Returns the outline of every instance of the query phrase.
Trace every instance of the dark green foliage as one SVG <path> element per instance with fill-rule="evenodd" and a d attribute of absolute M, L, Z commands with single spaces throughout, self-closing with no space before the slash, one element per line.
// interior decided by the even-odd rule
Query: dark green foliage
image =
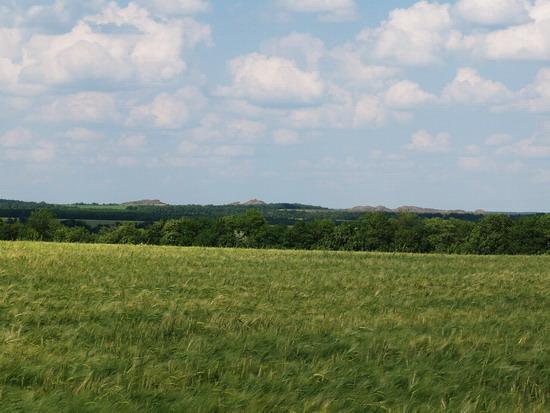
<path fill-rule="evenodd" d="M 468 240 L 468 246 L 469 252 L 483 255 L 492 254 L 504 254 L 510 251 L 509 247 L 511 243 L 510 234 L 510 230 L 513 224 L 510 218 L 503 214 L 485 216 L 473 229 Z"/>
<path fill-rule="evenodd" d="M 465 252 L 464 246 L 474 224 L 469 222 L 453 218 L 446 220 L 439 218 L 432 218 L 424 221 L 425 241 L 427 244 L 427 250 L 439 253 L 456 253 Z"/>
<path fill-rule="evenodd" d="M 195 219 L 187 217 L 137 224 L 133 222 L 100 227 L 98 234 L 92 233 L 89 228 L 76 221 L 64 221 L 60 225 L 48 210 L 33 211 L 26 223 L 12 222 L 0 222 L 0 240 L 36 240 L 66 242 L 96 242 L 114 244 L 140 244 L 186 246 L 256 248 L 310 249 L 426 253 L 467 253 L 484 255 L 493 254 L 546 254 L 550 252 L 550 215 L 526 216 L 514 219 L 502 214 L 489 215 L 475 223 L 454 218 L 444 219 L 440 217 L 426 218 L 407 212 L 392 214 L 381 212 L 366 212 L 357 221 L 345 222 L 338 225 L 331 219 L 299 220 L 292 225 L 270 224 L 262 212 L 246 208 L 242 214 L 210 219 L 206 218 Z"/>
<path fill-rule="evenodd" d="M 422 219 L 413 213 L 407 212 L 400 212 L 393 220 L 392 224 L 394 229 L 392 246 L 391 250 L 395 251 L 417 253 L 428 252 L 428 246 L 426 241 L 424 224 Z"/>
<path fill-rule="evenodd" d="M 38 240 L 49 241 L 53 240 L 54 235 L 55 231 L 59 228 L 60 224 L 56 220 L 52 213 L 44 209 L 40 209 L 31 213 L 31 214 L 27 221 L 27 226 L 33 230 L 38 234 Z"/>
<path fill-rule="evenodd" d="M 388 214 L 381 212 L 366 212 L 359 220 L 357 230 L 354 235 L 353 244 L 353 250 L 368 251 L 391 251 L 394 238 L 395 226 Z"/>

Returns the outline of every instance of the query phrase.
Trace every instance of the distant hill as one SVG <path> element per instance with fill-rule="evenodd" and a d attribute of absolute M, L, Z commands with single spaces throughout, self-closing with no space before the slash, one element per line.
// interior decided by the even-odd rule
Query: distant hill
<path fill-rule="evenodd" d="M 260 200 L 254 199 L 244 202 L 234 202 L 229 205 L 242 205 L 246 206 L 251 205 L 266 205 L 266 203 Z"/>
<path fill-rule="evenodd" d="M 440 214 L 444 215 L 457 214 L 468 214 L 483 215 L 488 213 L 483 210 L 479 209 L 473 212 L 469 212 L 464 210 L 445 210 L 419 207 L 415 206 L 403 206 L 393 209 L 388 208 L 384 206 L 357 206 L 352 208 L 347 209 L 347 211 L 354 212 L 383 211 L 381 212 L 412 212 L 418 214 Z"/>
<path fill-rule="evenodd" d="M 120 205 L 127 206 L 144 206 L 142 205 L 151 206 L 166 206 L 167 204 L 162 202 L 159 200 L 138 200 L 140 201 L 135 201 L 125 202 Z"/>

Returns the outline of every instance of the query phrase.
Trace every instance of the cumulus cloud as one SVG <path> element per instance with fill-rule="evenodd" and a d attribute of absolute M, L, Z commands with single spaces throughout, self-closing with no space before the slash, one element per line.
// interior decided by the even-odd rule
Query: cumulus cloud
<path fill-rule="evenodd" d="M 98 14 L 84 17 L 68 32 L 60 34 L 34 34 L 26 41 L 19 40 L 18 45 L 25 58 L 20 63 L 10 57 L 11 64 L 15 65 L 19 82 L 23 84 L 56 85 L 78 82 L 92 79 L 117 82 L 126 81 L 155 82 L 172 79 L 182 73 L 188 67 L 182 57 L 182 49 L 193 49 L 199 42 L 210 42 L 211 28 L 188 17 L 175 20 L 154 20 L 146 10 L 131 2 L 124 8 L 118 6 L 115 2 L 111 2 Z"/>
<path fill-rule="evenodd" d="M 12 147 L 22 146 L 27 144 L 31 142 L 33 136 L 32 132 L 28 129 L 24 128 L 17 128 L 8 131 L 4 134 L 0 136 L 0 146 L 9 148 Z"/>
<path fill-rule="evenodd" d="M 206 142 L 218 142 L 247 143 L 254 143 L 261 139 L 265 132 L 266 126 L 263 122 L 253 121 L 245 119 L 225 119 L 214 113 L 210 113 L 201 120 L 201 126 L 195 128 L 191 130 L 191 136 L 194 140 Z"/>
<path fill-rule="evenodd" d="M 249 146 L 239 145 L 223 145 L 218 147 L 214 148 L 213 154 L 217 156 L 228 157 L 243 157 L 253 156 L 255 152 L 253 147 Z"/>
<path fill-rule="evenodd" d="M 225 158 L 242 157 L 246 157 L 253 156 L 255 152 L 254 147 L 247 145 L 222 145 L 218 146 L 202 145 L 186 140 L 183 140 L 177 148 L 178 152 L 188 156 L 217 158 L 221 157 Z"/>
<path fill-rule="evenodd" d="M 229 97 L 242 97 L 258 103 L 267 104 L 310 104 L 316 102 L 323 96 L 324 84 L 318 72 L 308 72 L 300 70 L 292 60 L 279 57 L 269 57 L 263 54 L 254 53 L 237 57 L 229 62 L 229 69 L 233 79 L 233 85 L 228 87 L 218 87 L 214 92 L 219 95 Z"/>
<path fill-rule="evenodd" d="M 194 110 L 201 110 L 206 104 L 206 99 L 202 93 L 195 87 L 186 87 L 179 90 L 172 94 L 164 92 L 156 96 L 151 103 L 134 107 L 130 112 L 126 123 L 129 125 L 142 125 L 166 129 L 177 129 L 189 121 L 191 114 L 191 107 Z"/>
<path fill-rule="evenodd" d="M 383 104 L 379 98 L 371 95 L 365 94 L 358 101 L 355 107 L 353 122 L 353 125 L 357 127 L 372 126 L 380 127 L 386 124 L 391 114 Z"/>
<path fill-rule="evenodd" d="M 5 155 L 8 160 L 28 162 L 43 162 L 55 158 L 56 152 L 54 143 L 44 140 L 40 140 L 26 148 L 6 149 L 5 151 Z"/>
<path fill-rule="evenodd" d="M 273 131 L 272 135 L 273 141 L 276 145 L 291 145 L 296 144 L 300 142 L 300 135 L 295 131 L 287 129 L 279 129 L 274 131 Z"/>
<path fill-rule="evenodd" d="M 550 60 L 550 3 L 546 0 L 537 0 L 533 6 L 526 2 L 529 20 L 522 24 L 514 25 L 502 29 L 485 32 L 476 31 L 467 36 L 455 31 L 450 38 L 447 47 L 452 50 L 461 49 L 471 51 L 476 56 L 492 60 Z M 503 4 L 502 8 L 509 9 L 514 8 L 510 5 Z M 524 13 L 519 14 L 521 20 Z"/>
<path fill-rule="evenodd" d="M 369 94 L 362 94 L 356 97 L 350 96 L 344 96 L 341 102 L 335 103 L 328 103 L 312 108 L 297 109 L 292 111 L 289 116 L 290 122 L 293 127 L 300 128 L 327 128 L 338 129 L 361 128 L 382 127 L 392 120 L 400 122 L 409 120 L 411 115 L 405 112 L 401 112 L 393 110 L 386 105 L 380 96 Z"/>
<path fill-rule="evenodd" d="M 68 95 L 57 98 L 41 109 L 40 118 L 47 121 L 56 122 L 68 121 L 81 122 L 111 122 L 116 121 L 119 117 L 115 95 L 107 93 L 97 92 L 81 92 L 76 94 Z"/>
<path fill-rule="evenodd" d="M 63 136 L 72 140 L 79 141 L 94 141 L 104 139 L 105 135 L 103 133 L 86 128 L 78 127 L 77 128 L 73 128 L 65 132 Z"/>
<path fill-rule="evenodd" d="M 499 148 L 495 151 L 495 155 L 500 156 L 506 156 L 526 158 L 550 158 L 550 145 L 541 145 L 539 141 L 538 143 L 536 138 L 529 138 L 531 139 L 526 139 L 510 144 L 512 145 L 503 146 Z"/>
<path fill-rule="evenodd" d="M 424 130 L 420 130 L 411 136 L 412 142 L 404 146 L 405 148 L 409 150 L 427 153 L 445 153 L 450 151 L 450 141 L 449 143 L 450 134 L 446 132 L 441 132 L 434 136 Z"/>
<path fill-rule="evenodd" d="M 189 117 L 189 110 L 186 103 L 167 93 L 161 93 L 149 104 L 136 107 L 130 112 L 128 123 L 132 125 L 143 124 L 150 125 L 159 128 L 175 129 L 180 127 L 188 121 Z"/>
<path fill-rule="evenodd" d="M 405 108 L 424 104 L 437 101 L 437 97 L 434 95 L 423 91 L 417 83 L 407 80 L 402 80 L 392 85 L 388 90 L 383 93 L 383 97 L 386 104 L 391 107 L 400 108 Z"/>
<path fill-rule="evenodd" d="M 477 24 L 486 25 L 499 25 L 516 24 L 524 22 L 528 20 L 528 15 L 527 4 L 525 0 L 459 0 L 454 7 L 454 11 L 463 19 Z"/>
<path fill-rule="evenodd" d="M 180 15 L 200 13 L 211 11 L 211 6 L 208 1 L 200 0 L 135 0 L 136 3 L 154 13 L 167 16 L 174 15 Z"/>
<path fill-rule="evenodd" d="M 351 20 L 356 17 L 356 5 L 354 0 L 279 0 L 278 3 L 281 7 L 288 11 L 304 13 L 316 13 L 320 15 L 318 20 L 330 22 L 338 22 Z"/>
<path fill-rule="evenodd" d="M 429 3 L 423 0 L 406 9 L 395 9 L 390 14 L 388 20 L 384 21 L 379 28 L 363 30 L 357 37 L 358 40 L 371 43 L 373 48 L 372 56 L 379 59 L 389 59 L 406 65 L 419 66 L 432 64 L 440 61 L 438 55 L 444 48 L 453 22 L 449 13 L 450 4 Z"/>
<path fill-rule="evenodd" d="M 142 149 L 147 144 L 147 139 L 146 135 L 140 133 L 138 134 L 126 134 L 121 137 L 117 142 L 117 146 L 126 150 L 133 150 L 138 151 Z"/>
<path fill-rule="evenodd" d="M 337 81 L 348 87 L 359 88 L 366 88 L 375 90 L 383 88 L 386 84 L 388 79 L 393 77 L 401 71 L 398 68 L 382 65 L 365 64 L 362 59 L 364 52 L 362 49 L 356 50 L 349 47 L 338 47 L 334 49 L 328 54 L 333 60 L 334 69 L 332 75 Z"/>
<path fill-rule="evenodd" d="M 311 70 L 316 70 L 320 59 L 327 53 L 323 41 L 314 37 L 310 34 L 306 33 L 294 33 L 284 37 L 272 39 L 262 44 L 261 50 L 264 54 L 286 58 L 295 62 L 301 67 Z"/>
<path fill-rule="evenodd" d="M 355 106 L 351 104 L 334 104 L 328 103 L 314 108 L 298 109 L 291 111 L 289 116 L 290 122 L 294 127 L 301 128 L 323 128 L 344 129 L 353 126 L 353 117 L 355 110 Z"/>
<path fill-rule="evenodd" d="M 498 134 L 494 134 L 490 136 L 486 139 L 485 144 L 489 146 L 499 146 L 504 144 L 509 143 L 515 139 L 512 135 L 505 133 L 500 133 Z"/>
<path fill-rule="evenodd" d="M 533 83 L 529 84 L 518 92 L 515 100 L 504 107 L 505 109 L 520 110 L 524 110 L 533 113 L 539 113 L 550 112 L 550 67 L 539 70 Z"/>
<path fill-rule="evenodd" d="M 482 156 L 467 156 L 458 158 L 458 165 L 461 170 L 474 173 L 485 173 L 489 172 L 504 173 L 502 172 L 512 173 L 517 172 L 524 168 L 524 164 L 519 161 L 511 162 L 502 162 Z"/>
<path fill-rule="evenodd" d="M 494 104 L 504 102 L 510 99 L 513 95 L 506 87 L 505 85 L 499 82 L 495 82 L 482 78 L 475 69 L 466 67 L 459 69 L 454 80 L 443 89 L 442 96 L 443 101 L 448 102 L 466 104 L 485 104 L 490 103 Z"/>

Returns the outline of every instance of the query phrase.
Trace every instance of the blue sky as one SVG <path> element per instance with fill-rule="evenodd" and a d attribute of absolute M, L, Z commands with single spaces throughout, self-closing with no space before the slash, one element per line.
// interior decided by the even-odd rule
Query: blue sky
<path fill-rule="evenodd" d="M 0 198 L 66 203 L 79 202 L 118 202 L 154 197 L 173 204 L 221 204 L 257 198 L 269 202 L 296 202 L 343 208 L 361 205 L 412 205 L 449 209 L 508 211 L 550 211 L 550 0 L 365 1 L 355 0 L 212 0 L 56 1 L 0 0 Z"/>

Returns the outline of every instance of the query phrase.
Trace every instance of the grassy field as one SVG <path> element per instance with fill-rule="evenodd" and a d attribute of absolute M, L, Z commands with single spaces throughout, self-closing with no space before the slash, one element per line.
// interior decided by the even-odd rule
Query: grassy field
<path fill-rule="evenodd" d="M 168 247 L 0 242 L 0 412 L 291 412 L 546 412 L 550 410 L 550 256 L 459 256 L 212 249 Z"/>

